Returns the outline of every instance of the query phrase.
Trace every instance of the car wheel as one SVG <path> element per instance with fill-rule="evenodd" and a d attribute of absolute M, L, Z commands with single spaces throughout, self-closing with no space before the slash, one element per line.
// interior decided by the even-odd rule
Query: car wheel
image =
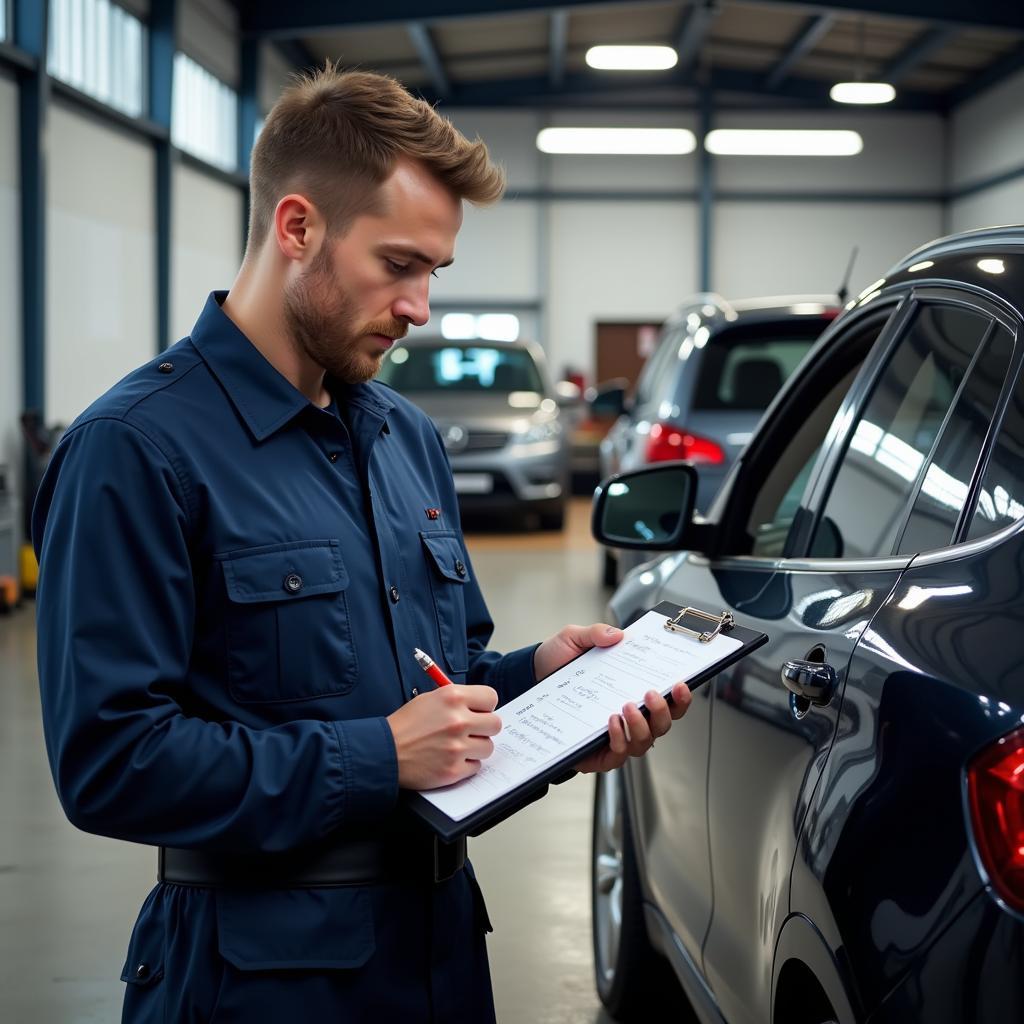
<path fill-rule="evenodd" d="M 617 586 L 618 582 L 618 564 L 616 560 L 609 550 L 605 549 L 602 554 L 602 582 L 604 586 L 613 588 Z"/>
<path fill-rule="evenodd" d="M 596 987 L 601 1001 L 615 1020 L 622 1022 L 653 1022 L 662 1020 L 685 1024 L 696 1020 L 668 963 L 650 944 L 644 920 L 641 889 L 625 798 L 624 780 L 621 770 L 596 775 L 592 839 L 592 931 Z"/>

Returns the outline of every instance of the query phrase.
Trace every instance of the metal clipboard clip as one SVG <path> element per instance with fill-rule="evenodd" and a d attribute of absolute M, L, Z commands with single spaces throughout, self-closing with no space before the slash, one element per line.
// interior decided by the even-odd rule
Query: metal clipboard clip
<path fill-rule="evenodd" d="M 664 627 L 667 631 L 680 633 L 694 638 L 703 643 L 709 643 L 722 632 L 730 630 L 735 623 L 733 615 L 729 611 L 724 611 L 719 615 L 714 615 L 693 607 L 685 607 L 665 623 Z M 687 614 L 715 624 L 715 629 L 702 632 L 682 625 L 682 620 Z"/>

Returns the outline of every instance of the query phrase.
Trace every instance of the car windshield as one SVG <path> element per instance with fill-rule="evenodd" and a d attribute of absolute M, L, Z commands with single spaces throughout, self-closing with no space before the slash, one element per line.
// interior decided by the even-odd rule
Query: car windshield
<path fill-rule="evenodd" d="M 704 351 L 694 392 L 693 409 L 701 411 L 762 411 L 767 407 L 830 321 L 815 317 L 807 317 L 784 323 L 734 328 L 715 335 Z"/>
<path fill-rule="evenodd" d="M 405 345 L 396 347 L 382 365 L 379 379 L 401 392 L 418 391 L 480 393 L 543 392 L 543 386 L 538 369 L 530 353 L 522 348 L 481 343 L 463 344 L 438 343 Z"/>

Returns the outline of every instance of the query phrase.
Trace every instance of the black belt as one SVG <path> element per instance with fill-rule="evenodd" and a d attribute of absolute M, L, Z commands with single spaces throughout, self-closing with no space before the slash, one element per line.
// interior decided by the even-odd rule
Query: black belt
<path fill-rule="evenodd" d="M 162 882 L 185 886 L 223 888 L 319 888 L 376 884 L 387 882 L 439 882 L 447 880 L 463 867 L 466 859 L 466 842 L 464 838 L 448 844 L 436 836 L 425 834 L 411 836 L 393 836 L 386 839 L 350 839 L 316 850 L 254 856 L 215 853 L 199 850 L 159 847 L 158 880 Z"/>

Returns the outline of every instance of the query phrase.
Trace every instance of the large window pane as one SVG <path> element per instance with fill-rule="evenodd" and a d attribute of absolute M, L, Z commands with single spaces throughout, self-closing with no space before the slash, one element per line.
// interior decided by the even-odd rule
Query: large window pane
<path fill-rule="evenodd" d="M 990 321 L 985 316 L 962 309 L 935 305 L 923 307 L 901 341 L 883 373 L 854 432 L 835 479 L 813 545 L 814 555 L 853 558 L 892 554 L 911 495 L 948 410 Z"/>
<path fill-rule="evenodd" d="M 172 140 L 176 146 L 209 163 L 227 170 L 235 170 L 237 166 L 237 93 L 182 52 L 175 55 L 172 119 Z"/>
<path fill-rule="evenodd" d="M 1024 384 L 1018 381 L 997 436 L 982 482 L 982 486 L 969 531 L 969 539 L 979 538 L 1012 524 L 1024 517 Z"/>
<path fill-rule="evenodd" d="M 949 545 L 965 502 L 1006 375 L 1012 350 L 1012 336 L 1001 326 L 994 331 L 971 371 L 942 434 L 927 470 L 898 550 L 901 554 L 925 551 Z"/>
<path fill-rule="evenodd" d="M 141 116 L 145 105 L 143 82 L 143 53 L 145 45 L 145 27 L 139 20 L 110 0 L 51 0 L 47 64 L 49 74 L 83 92 L 131 116 Z"/>

